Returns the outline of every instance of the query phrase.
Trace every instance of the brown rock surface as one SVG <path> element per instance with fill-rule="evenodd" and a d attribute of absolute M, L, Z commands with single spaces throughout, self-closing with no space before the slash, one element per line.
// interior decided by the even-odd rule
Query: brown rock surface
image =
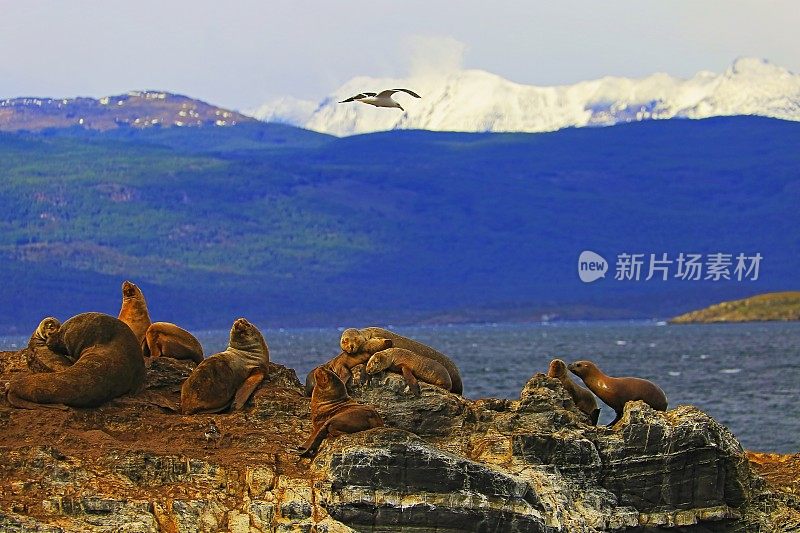
<path fill-rule="evenodd" d="M 98 409 L 72 409 L 68 411 L 20 410 L 0 402 L 0 531 L 115 531 L 136 532 L 233 531 L 524 531 L 571 532 L 629 531 L 791 531 L 797 524 L 797 497 L 781 487 L 796 487 L 796 480 L 770 488 L 751 470 L 745 452 L 727 430 L 699 410 L 684 405 L 662 414 L 639 402 L 629 404 L 617 430 L 590 426 L 559 382 L 539 374 L 529 380 L 518 399 L 469 400 L 423 383 L 421 398 L 404 394 L 405 384 L 399 375 L 382 373 L 354 391 L 356 400 L 374 404 L 388 426 L 326 441 L 314 461 L 299 459 L 295 449 L 311 431 L 308 402 L 293 370 L 271 363 L 269 377 L 241 413 L 186 416 L 175 413 L 181 384 L 195 364 L 183 360 L 154 360 L 148 372 L 146 389 L 136 396 L 117 399 Z M 0 387 L 20 369 L 20 353 L 0 353 Z M 774 476 L 752 453 L 750 458 L 770 481 Z M 213 421 L 220 433 L 206 435 Z"/>

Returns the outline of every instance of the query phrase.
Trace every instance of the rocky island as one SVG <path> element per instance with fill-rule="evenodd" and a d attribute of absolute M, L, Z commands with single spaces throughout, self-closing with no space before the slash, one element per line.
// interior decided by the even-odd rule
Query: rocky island
<path fill-rule="evenodd" d="M 300 459 L 296 450 L 310 432 L 309 402 L 293 370 L 270 362 L 268 377 L 243 410 L 230 414 L 185 416 L 177 413 L 181 385 L 195 363 L 157 357 L 148 368 L 145 390 L 134 396 L 118 398 L 97 409 L 19 410 L 0 399 L 0 530 L 11 532 L 111 531 L 139 532 L 406 531 L 658 532 L 796 531 L 800 526 L 800 501 L 796 475 L 786 478 L 782 460 L 797 470 L 798 457 L 748 456 L 730 431 L 693 406 L 681 406 L 659 413 L 641 402 L 630 402 L 615 429 L 590 425 L 558 381 L 536 373 L 525 385 L 518 398 L 470 400 L 423 383 L 421 397 L 408 396 L 401 376 L 381 373 L 353 392 L 356 400 L 376 406 L 387 426 L 326 441 L 315 459 Z M 25 368 L 25 351 L 0 353 L 0 389 Z"/>
<path fill-rule="evenodd" d="M 722 302 L 700 310 L 689 312 L 673 318 L 669 322 L 673 324 L 742 322 L 765 321 L 800 321 L 800 291 L 785 291 L 758 295 L 744 299 Z"/>

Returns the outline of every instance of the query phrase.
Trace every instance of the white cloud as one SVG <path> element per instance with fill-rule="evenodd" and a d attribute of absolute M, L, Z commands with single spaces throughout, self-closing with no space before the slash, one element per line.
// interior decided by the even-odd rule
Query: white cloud
<path fill-rule="evenodd" d="M 464 56 L 468 48 L 466 44 L 450 36 L 432 36 L 414 35 L 406 38 L 405 43 L 409 64 L 409 72 L 412 77 L 428 78 L 446 75 L 461 70 L 463 66 Z"/>

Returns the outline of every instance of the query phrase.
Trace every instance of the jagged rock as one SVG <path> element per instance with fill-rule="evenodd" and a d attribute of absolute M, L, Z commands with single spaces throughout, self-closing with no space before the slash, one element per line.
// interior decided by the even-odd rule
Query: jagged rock
<path fill-rule="evenodd" d="M 536 494 L 524 480 L 494 468 L 441 451 L 411 433 L 395 429 L 379 428 L 341 439 L 314 463 L 313 471 L 327 473 L 330 493 L 323 505 L 332 517 L 360 530 L 382 527 L 446 531 L 550 531 L 545 522 L 543 509 Z"/>
<path fill-rule="evenodd" d="M 708 416 L 693 407 L 681 406 L 667 413 L 657 412 L 642 402 L 631 402 L 626 407 L 621 431 L 599 435 L 596 442 L 603 466 L 601 484 L 615 494 L 623 504 L 632 505 L 642 512 L 654 512 L 672 509 L 738 508 L 749 498 L 751 481 L 748 462 L 743 450 L 731 433 Z"/>
<path fill-rule="evenodd" d="M 180 360 L 168 357 L 155 357 L 150 359 L 146 373 L 145 388 L 151 390 L 170 388 L 174 391 L 179 392 L 182 384 L 192 372 L 196 366 L 196 362 L 189 360 Z"/>
<path fill-rule="evenodd" d="M 406 430 L 421 436 L 442 436 L 454 433 L 460 433 L 466 426 L 475 421 L 475 413 L 470 407 L 470 403 L 458 395 L 452 394 L 439 387 L 420 382 L 422 396 L 416 397 L 406 391 L 407 385 L 399 374 L 383 372 L 373 376 L 369 383 L 355 390 L 355 398 L 365 403 L 373 404 L 388 426 Z"/>
<path fill-rule="evenodd" d="M 684 405 L 662 414 L 637 401 L 629 404 L 615 428 L 591 427 L 558 381 L 539 374 L 530 379 L 517 399 L 469 400 L 423 383 L 421 397 L 410 396 L 401 377 L 387 372 L 354 389 L 355 400 L 376 405 L 387 426 L 326 441 L 315 461 L 300 460 L 295 449 L 311 432 L 309 403 L 293 370 L 271 363 L 268 377 L 241 411 L 211 415 L 182 416 L 176 412 L 181 384 L 195 364 L 165 359 L 151 361 L 145 389 L 135 396 L 119 398 L 99 408 L 62 411 L 12 409 L 3 398 L 0 407 L 0 531 L 98 531 L 173 532 L 218 531 L 249 533 L 272 531 L 539 531 L 556 532 L 657 531 L 714 532 L 791 531 L 800 524 L 800 503 L 790 489 L 797 485 L 781 478 L 782 493 L 770 488 L 751 470 L 746 455 L 729 431 L 701 411 Z M 0 384 L 20 372 L 18 351 L 0 360 Z M 221 437 L 210 442 L 204 435 L 213 420 Z"/>

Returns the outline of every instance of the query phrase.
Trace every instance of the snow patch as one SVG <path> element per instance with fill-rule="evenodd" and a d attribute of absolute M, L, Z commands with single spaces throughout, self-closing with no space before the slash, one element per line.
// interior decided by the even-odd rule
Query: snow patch
<path fill-rule="evenodd" d="M 460 69 L 461 49 L 454 44 L 430 64 L 413 63 L 412 75 L 406 78 L 353 78 L 318 103 L 289 97 L 274 99 L 249 113 L 262 121 L 282 122 L 340 136 L 396 129 L 417 129 L 474 132 L 544 132 L 570 127 L 603 126 L 635 121 L 677 118 L 702 118 L 733 115 L 755 115 L 800 121 L 800 76 L 762 59 L 740 57 L 721 75 L 702 70 L 687 80 L 660 72 L 640 79 L 609 77 L 563 86 L 544 87 L 518 84 L 488 72 Z M 411 88 L 422 96 L 421 101 L 400 92 L 393 97 L 407 110 L 382 109 L 357 103 L 337 104 L 342 100 L 360 92 L 397 87 Z M 414 43 L 424 49 L 424 43 Z"/>

